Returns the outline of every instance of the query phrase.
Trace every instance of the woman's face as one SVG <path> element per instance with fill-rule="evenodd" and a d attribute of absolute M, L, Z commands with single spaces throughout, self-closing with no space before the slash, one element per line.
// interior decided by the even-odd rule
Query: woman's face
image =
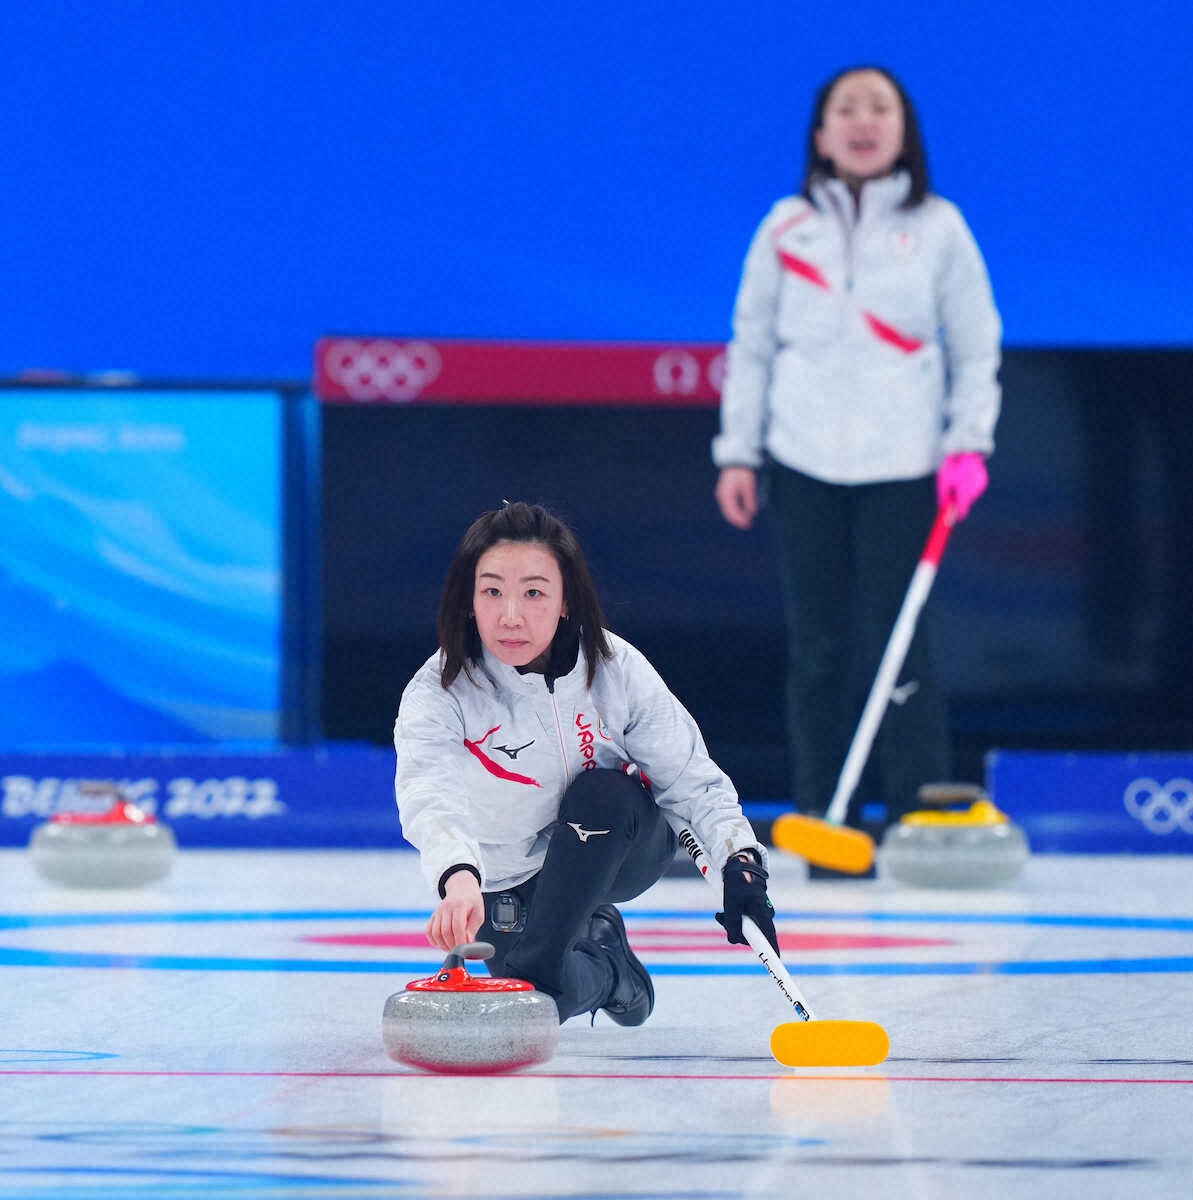
<path fill-rule="evenodd" d="M 815 140 L 818 152 L 833 163 L 836 174 L 850 184 L 858 184 L 890 173 L 902 151 L 904 139 L 904 116 L 899 95 L 891 81 L 878 71 L 865 70 L 849 73 L 840 79 L 830 92 Z"/>
<path fill-rule="evenodd" d="M 542 659 L 544 665 L 561 616 L 567 615 L 561 570 L 554 555 L 543 543 L 500 541 L 483 554 L 477 562 L 473 603 L 474 616 L 482 643 L 500 662 L 516 667 L 539 665 L 536 660 Z"/>

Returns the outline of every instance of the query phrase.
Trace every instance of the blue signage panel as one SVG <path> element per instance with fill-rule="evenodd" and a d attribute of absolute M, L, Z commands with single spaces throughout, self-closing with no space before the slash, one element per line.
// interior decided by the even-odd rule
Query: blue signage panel
<path fill-rule="evenodd" d="M 0 748 L 226 742 L 273 745 L 280 734 L 282 575 L 281 397 L 271 392 L 123 392 L 36 390 L 0 391 L 0 628 L 20 635 L 0 638 Z"/>
<path fill-rule="evenodd" d="M 999 750 L 987 759 L 987 782 L 992 800 L 1025 830 L 1033 850 L 1043 852 L 1110 853 L 1193 853 L 1193 754 L 1052 753 Z"/>
<path fill-rule="evenodd" d="M 393 790 L 394 751 L 367 746 L 342 744 L 250 754 L 143 752 L 124 754 L 0 754 L 0 845 L 27 845 L 32 829 L 57 813 L 95 811 L 109 806 L 110 798 L 91 795 L 97 783 L 116 787 L 124 797 L 171 827 L 181 847 L 262 848 L 398 848 L 404 846 Z"/>

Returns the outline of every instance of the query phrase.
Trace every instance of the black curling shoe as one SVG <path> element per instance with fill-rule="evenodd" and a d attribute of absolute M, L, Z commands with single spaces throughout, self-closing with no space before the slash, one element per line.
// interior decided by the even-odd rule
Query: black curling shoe
<path fill-rule="evenodd" d="M 607 904 L 596 908 L 589 920 L 588 936 L 609 958 L 613 966 L 614 983 L 606 1002 L 599 1006 L 617 1023 L 623 1026 L 638 1026 L 645 1022 L 653 1010 L 654 994 L 652 982 L 646 969 L 631 950 L 622 917 L 615 906 Z"/>

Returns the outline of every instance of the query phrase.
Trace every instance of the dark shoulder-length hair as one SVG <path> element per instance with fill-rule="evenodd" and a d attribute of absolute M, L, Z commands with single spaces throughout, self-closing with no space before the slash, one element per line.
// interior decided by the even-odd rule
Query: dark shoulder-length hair
<path fill-rule="evenodd" d="M 438 633 L 441 652 L 440 682 L 446 690 L 462 671 L 472 680 L 471 667 L 481 662 L 483 647 L 473 614 L 476 566 L 482 555 L 500 541 L 538 543 L 550 550 L 560 568 L 569 625 L 579 633 L 579 641 L 586 657 L 588 685 L 592 684 L 599 661 L 611 659 L 613 653 L 597 591 L 576 535 L 565 522 L 543 506 L 514 501 L 478 517 L 463 535 L 447 573 L 438 612 Z"/>
<path fill-rule="evenodd" d="M 816 145 L 816 134 L 823 125 L 829 97 L 836 86 L 845 76 L 866 71 L 873 71 L 884 77 L 894 88 L 902 106 L 904 129 L 904 146 L 894 167 L 906 171 L 910 178 L 910 191 L 901 207 L 912 208 L 922 203 L 931 190 L 927 159 L 919 121 L 914 105 L 900 80 L 889 69 L 874 65 L 860 65 L 841 70 L 822 85 L 815 97 L 807 139 L 806 167 L 800 193 L 811 202 L 811 188 L 817 180 L 834 176 L 835 172 L 832 161 L 820 154 Z"/>

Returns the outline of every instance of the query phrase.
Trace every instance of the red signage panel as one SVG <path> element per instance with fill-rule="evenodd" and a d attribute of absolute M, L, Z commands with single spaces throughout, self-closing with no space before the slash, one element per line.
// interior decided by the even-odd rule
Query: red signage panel
<path fill-rule="evenodd" d="M 322 401 L 334 403 L 416 403 L 589 405 L 594 404 L 714 407 L 719 401 L 724 368 L 724 345 L 705 343 L 571 343 L 342 336 L 322 338 L 315 347 L 314 388 Z"/>

